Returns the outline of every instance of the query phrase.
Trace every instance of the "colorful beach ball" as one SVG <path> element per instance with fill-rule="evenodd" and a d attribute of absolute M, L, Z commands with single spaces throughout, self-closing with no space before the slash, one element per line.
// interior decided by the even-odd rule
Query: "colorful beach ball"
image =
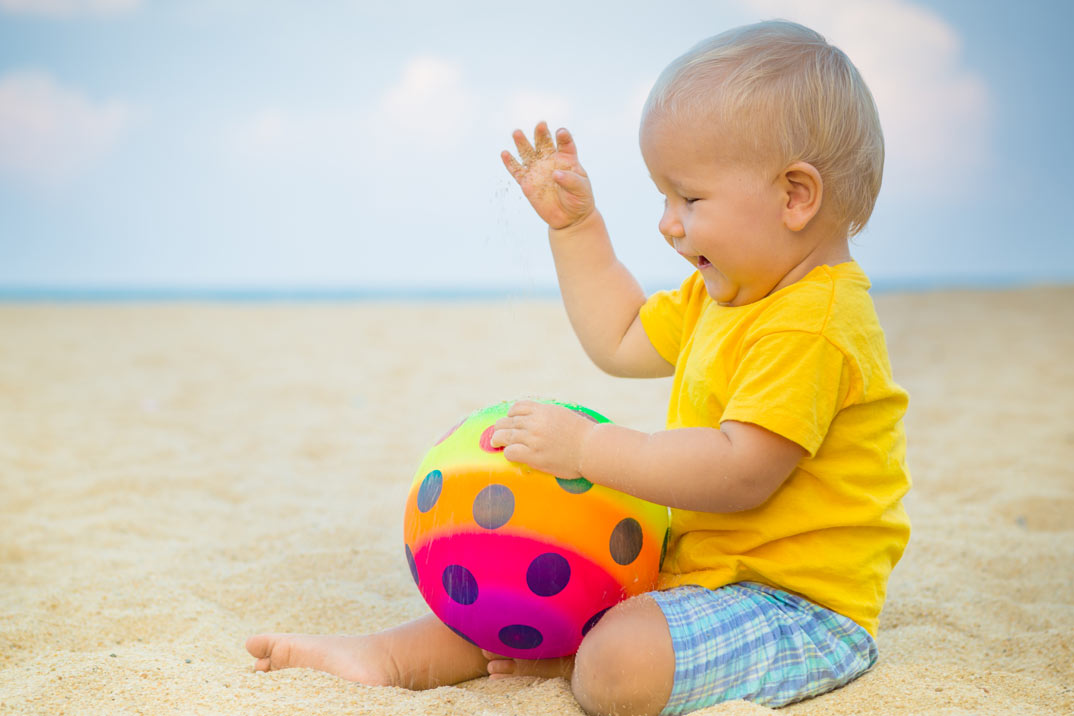
<path fill-rule="evenodd" d="M 574 654 L 584 636 L 612 606 L 631 596 L 653 590 L 667 545 L 668 509 L 582 479 L 563 479 L 510 462 L 491 443 L 494 422 L 506 415 L 511 403 L 500 403 L 475 412 L 450 431 L 427 453 L 415 476 L 407 498 L 404 522 L 405 551 L 411 574 L 423 598 L 440 620 L 472 644 L 506 656 L 533 659 Z M 597 422 L 609 422 L 605 417 L 580 405 L 556 402 Z"/>

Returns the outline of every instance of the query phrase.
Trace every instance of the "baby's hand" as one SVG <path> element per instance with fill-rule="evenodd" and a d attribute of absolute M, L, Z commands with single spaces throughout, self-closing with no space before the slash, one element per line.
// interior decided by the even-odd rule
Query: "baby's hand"
<path fill-rule="evenodd" d="M 579 223 L 594 211 L 594 201 L 588 176 L 578 161 L 577 149 L 569 132 L 565 129 L 558 129 L 556 136 L 557 148 L 545 122 L 540 122 L 535 129 L 535 146 L 531 145 L 524 133 L 516 129 L 512 135 L 522 163 L 507 151 L 501 153 L 502 160 L 539 216 L 553 229 L 562 229 Z"/>
<path fill-rule="evenodd" d="M 564 479 L 573 479 L 581 477 L 579 470 L 585 438 L 595 425 L 593 421 L 567 408 L 560 406 L 528 401 L 518 401 L 509 409 L 508 416 L 496 421 L 490 443 L 496 447 L 505 446 L 504 455 L 509 461 L 523 463 L 533 468 Z"/>

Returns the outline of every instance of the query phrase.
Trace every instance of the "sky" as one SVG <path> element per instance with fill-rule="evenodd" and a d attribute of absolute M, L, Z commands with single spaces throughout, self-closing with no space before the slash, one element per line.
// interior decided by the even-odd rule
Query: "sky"
<path fill-rule="evenodd" d="M 1074 282 L 1074 232 L 1071 228 L 1070 170 L 1074 156 L 1070 37 L 1074 7 L 1068 0 L 1014 2 L 961 0 L 748 0 L 656 2 L 346 0 L 0 0 L 0 289 L 256 289 L 539 292 L 555 286 L 545 230 L 499 161 L 515 126 L 530 131 L 537 120 L 571 128 L 620 257 L 649 290 L 676 286 L 690 269 L 656 231 L 662 202 L 641 160 L 637 132 L 644 97 L 663 67 L 698 41 L 736 25 L 780 17 L 810 25 L 848 53 L 872 89 L 887 140 L 884 185 L 867 230 L 853 240 L 852 252 L 878 286 Z"/>

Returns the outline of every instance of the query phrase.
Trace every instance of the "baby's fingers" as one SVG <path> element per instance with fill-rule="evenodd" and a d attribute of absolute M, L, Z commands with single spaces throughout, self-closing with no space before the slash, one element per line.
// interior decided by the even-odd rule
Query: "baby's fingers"
<path fill-rule="evenodd" d="M 518 151 L 519 156 L 524 164 L 528 164 L 538 158 L 538 153 L 524 133 L 521 130 L 517 129 L 512 133 L 512 137 Z"/>
<path fill-rule="evenodd" d="M 513 403 L 509 409 L 507 415 L 509 417 L 513 417 L 532 414 L 537 403 L 527 400 L 520 400 Z"/>
<path fill-rule="evenodd" d="M 556 131 L 557 150 L 559 151 L 577 156 L 577 147 L 570 132 L 565 128 L 561 128 Z"/>
<path fill-rule="evenodd" d="M 514 444 L 522 443 L 527 437 L 527 432 L 522 424 L 509 418 L 498 420 L 493 426 L 493 431 L 489 437 L 490 444 L 494 447 L 502 447 Z"/>
<path fill-rule="evenodd" d="M 532 465 L 534 451 L 527 446 L 521 443 L 513 443 L 504 448 L 503 455 L 509 462 L 520 463 L 527 466 Z"/>
<path fill-rule="evenodd" d="M 539 156 L 547 156 L 551 154 L 555 151 L 556 147 L 546 122 L 542 121 L 536 125 L 534 136 L 535 138 L 536 151 Z"/>
<path fill-rule="evenodd" d="M 583 196 L 589 194 L 589 186 L 587 178 L 573 171 L 561 170 L 557 170 L 553 172 L 553 180 L 560 186 L 569 193 L 578 196 Z"/>
<path fill-rule="evenodd" d="M 517 181 L 521 181 L 521 178 L 525 171 L 524 168 L 509 151 L 504 150 L 501 154 L 501 158 L 504 164 L 507 169 Z"/>

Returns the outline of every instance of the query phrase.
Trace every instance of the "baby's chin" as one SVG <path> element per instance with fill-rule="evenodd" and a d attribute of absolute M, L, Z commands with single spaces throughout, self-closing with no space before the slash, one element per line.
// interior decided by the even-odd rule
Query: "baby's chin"
<path fill-rule="evenodd" d="M 724 306 L 742 305 L 736 301 L 741 292 L 737 285 L 729 281 L 714 267 L 710 264 L 703 268 L 698 267 L 705 284 L 707 292 L 711 299 L 719 305 Z"/>

